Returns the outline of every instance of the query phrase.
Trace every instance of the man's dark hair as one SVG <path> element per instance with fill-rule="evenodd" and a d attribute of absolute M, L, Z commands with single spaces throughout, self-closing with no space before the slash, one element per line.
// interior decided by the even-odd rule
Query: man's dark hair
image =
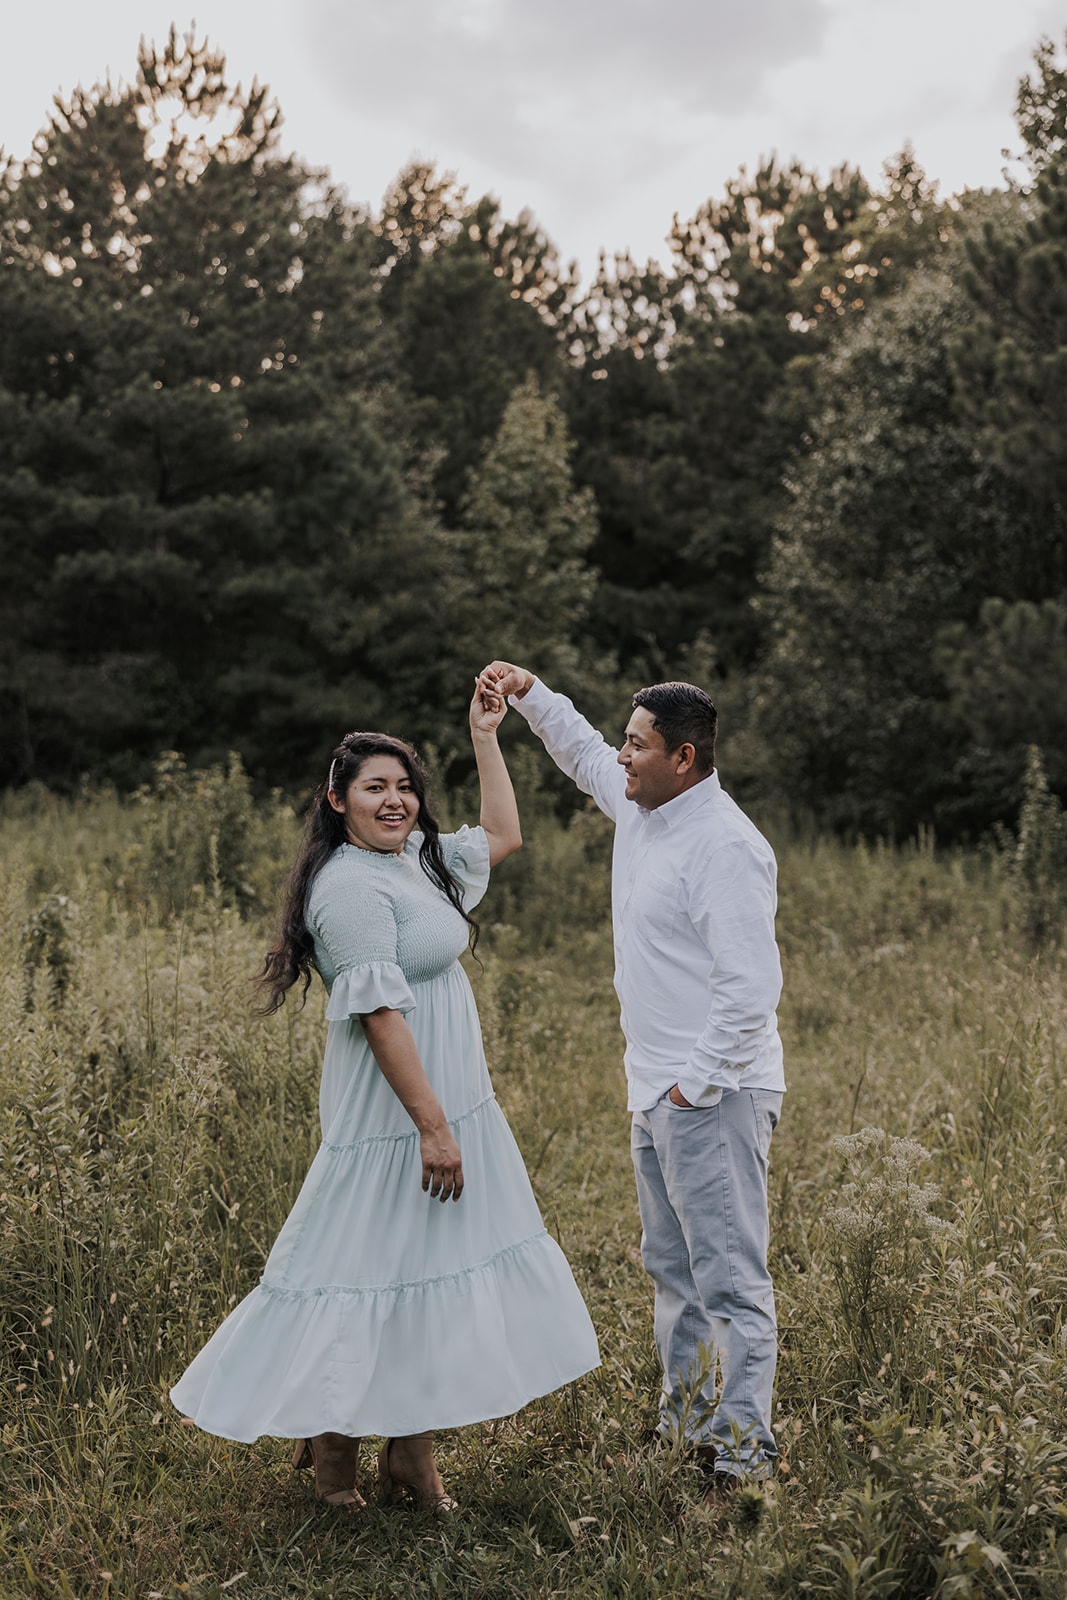
<path fill-rule="evenodd" d="M 662 736 L 667 753 L 675 752 L 684 742 L 694 745 L 696 769 L 705 776 L 714 770 L 717 723 L 716 707 L 706 693 L 696 686 L 681 682 L 666 682 L 643 688 L 633 695 L 633 708 L 643 707 L 653 715 L 653 729 Z"/>

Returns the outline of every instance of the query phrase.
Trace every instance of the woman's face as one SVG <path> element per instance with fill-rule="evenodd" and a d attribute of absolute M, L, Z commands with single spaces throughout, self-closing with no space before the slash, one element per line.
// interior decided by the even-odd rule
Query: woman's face
<path fill-rule="evenodd" d="M 367 758 L 352 781 L 343 800 L 332 790 L 329 795 L 330 804 L 344 818 L 347 840 L 355 846 L 380 853 L 399 853 L 418 822 L 419 803 L 406 767 L 397 757 L 378 755 Z"/>

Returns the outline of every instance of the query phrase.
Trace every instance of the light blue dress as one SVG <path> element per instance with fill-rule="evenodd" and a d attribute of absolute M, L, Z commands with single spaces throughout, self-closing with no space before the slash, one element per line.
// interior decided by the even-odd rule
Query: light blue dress
<path fill-rule="evenodd" d="M 599 1365 L 597 1338 L 562 1251 L 543 1225 L 518 1148 L 492 1093 L 472 991 L 458 958 L 467 945 L 468 926 L 420 868 L 416 832 L 398 857 L 342 844 L 315 879 L 306 914 L 319 970 L 329 991 L 329 1027 L 320 1095 L 322 1144 L 266 1263 L 261 1282 L 225 1320 L 170 1393 L 176 1407 L 209 1433 L 248 1443 L 263 1434 L 298 1438 L 328 1431 L 354 1435 L 398 1436 L 505 1416 Z M 427 1076 L 461 1147 L 465 1184 L 461 1201 L 440 1203 L 421 1189 L 420 1138 L 369 1049 L 358 1017 L 384 1005 L 405 1013 Z M 470 910 L 485 892 L 489 871 L 488 842 L 482 828 L 440 836 L 445 858 Z"/>

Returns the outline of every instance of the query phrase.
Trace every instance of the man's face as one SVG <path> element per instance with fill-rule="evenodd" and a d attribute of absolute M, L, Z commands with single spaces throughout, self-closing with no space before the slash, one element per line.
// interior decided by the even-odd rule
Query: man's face
<path fill-rule="evenodd" d="M 679 795 L 686 786 L 683 776 L 677 771 L 682 750 L 668 754 L 662 736 L 654 727 L 654 715 L 644 707 L 636 707 L 627 725 L 625 740 L 617 759 L 626 772 L 626 798 L 651 811 Z"/>

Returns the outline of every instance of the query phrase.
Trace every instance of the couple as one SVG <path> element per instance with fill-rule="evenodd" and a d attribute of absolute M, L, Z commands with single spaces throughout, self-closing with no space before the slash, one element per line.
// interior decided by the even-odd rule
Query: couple
<path fill-rule="evenodd" d="M 248 1442 L 265 1433 L 296 1438 L 294 1465 L 313 1467 L 318 1497 L 350 1511 L 361 1511 L 358 1451 L 363 1434 L 383 1436 L 378 1475 L 387 1498 L 408 1492 L 426 1509 L 452 1510 L 432 1455 L 432 1432 L 506 1415 L 598 1366 L 597 1337 L 562 1252 L 543 1226 L 518 1149 L 492 1094 L 472 993 L 458 959 L 478 929 L 471 912 L 486 890 L 490 869 L 522 844 L 515 798 L 496 735 L 510 697 L 557 764 L 616 824 L 612 894 L 616 962 L 645 1267 L 655 1282 L 655 1337 L 664 1372 L 659 1435 L 681 1432 L 709 1476 L 708 1505 L 740 1481 L 769 1474 L 776 1454 L 769 1418 L 777 1346 L 773 1292 L 767 1268 L 767 1157 L 785 1086 L 775 1010 L 782 980 L 774 936 L 775 860 L 767 843 L 720 787 L 714 768 L 716 711 L 701 689 L 671 682 L 638 691 L 620 751 L 526 669 L 496 660 L 478 676 L 469 715 L 481 789 L 480 826 L 442 835 L 426 803 L 426 774 L 408 744 L 376 732 L 346 735 L 316 796 L 288 889 L 281 936 L 259 975 L 275 1011 L 291 987 L 318 972 L 328 989 L 328 1032 L 320 1094 L 322 1144 L 256 1287 L 224 1322 L 171 1392 L 176 1406 L 210 1433 Z"/>

